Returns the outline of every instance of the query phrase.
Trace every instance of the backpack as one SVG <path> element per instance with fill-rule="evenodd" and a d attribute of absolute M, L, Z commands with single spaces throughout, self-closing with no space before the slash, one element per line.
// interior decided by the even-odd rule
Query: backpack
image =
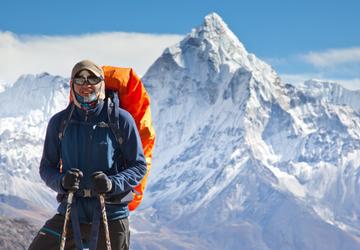
<path fill-rule="evenodd" d="M 155 132 L 152 123 L 150 107 L 150 98 L 143 84 L 139 78 L 131 68 L 122 68 L 110 66 L 103 66 L 102 68 L 104 72 L 106 96 L 109 97 L 113 105 L 117 105 L 123 109 L 127 110 L 133 117 L 140 135 L 147 166 L 147 171 L 145 176 L 139 184 L 134 189 L 132 200 L 128 205 L 129 210 L 132 211 L 138 207 L 142 201 L 147 179 L 151 166 L 152 154 L 155 142 Z M 121 148 L 122 139 L 116 125 L 118 124 L 119 114 L 115 108 L 111 111 L 108 107 L 109 126 Z M 69 123 L 74 105 L 70 93 L 70 104 L 66 110 L 68 114 L 64 116 L 64 120 L 60 122 L 59 135 L 59 140 L 61 141 L 68 123 Z"/>

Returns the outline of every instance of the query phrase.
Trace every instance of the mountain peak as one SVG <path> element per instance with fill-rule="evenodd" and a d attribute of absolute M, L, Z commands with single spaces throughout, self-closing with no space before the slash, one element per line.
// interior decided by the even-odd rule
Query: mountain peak
<path fill-rule="evenodd" d="M 246 80 L 254 79 L 253 83 L 261 83 L 267 87 L 263 87 L 269 90 L 277 76 L 270 66 L 260 60 L 254 55 L 247 52 L 244 46 L 219 15 L 215 13 L 211 13 L 204 18 L 204 23 L 195 28 L 181 41 L 177 44 L 165 50 L 161 57 L 151 66 L 143 78 L 144 82 L 146 82 L 151 94 L 153 90 L 159 95 L 154 98 L 159 101 L 163 99 L 164 102 L 168 102 L 166 95 L 155 90 L 160 88 L 166 93 L 179 94 L 177 102 L 171 101 L 172 104 L 180 102 L 180 96 L 183 96 L 183 101 L 189 97 L 188 93 L 197 93 L 196 100 L 202 100 L 208 104 L 215 104 L 229 87 L 228 85 L 236 72 L 239 81 L 232 81 L 231 85 L 238 85 L 242 83 Z M 150 78 L 156 78 L 160 74 L 162 77 L 156 81 L 156 85 L 147 80 Z M 174 81 L 174 79 L 183 79 L 180 81 Z M 240 73 L 244 72 L 244 78 Z"/>
<path fill-rule="evenodd" d="M 234 33 L 230 29 L 220 16 L 216 13 L 211 13 L 205 16 L 203 24 L 193 30 L 189 36 L 193 38 L 198 38 L 202 40 L 202 42 L 207 41 L 211 43 L 216 46 L 225 47 L 232 47 L 232 49 L 236 48 L 239 53 L 239 49 L 244 55 L 248 54 L 245 48 Z M 186 38 L 183 40 L 187 40 Z"/>
<path fill-rule="evenodd" d="M 67 106 L 67 98 L 69 91 L 69 85 L 68 80 L 59 76 L 54 76 L 46 72 L 44 72 L 36 75 L 28 74 L 20 76 L 18 80 L 10 87 L 0 93 L 0 101 L 2 104 L 2 108 L 0 112 L 0 117 L 5 117 L 9 116 L 12 117 L 22 115 L 28 115 L 31 110 L 46 110 L 47 115 L 53 114 L 55 110 L 59 110 Z M 47 96 L 59 95 L 65 98 L 59 103 L 52 103 L 53 99 Z M 21 100 L 21 102 L 14 102 L 13 99 L 17 100 Z"/>
<path fill-rule="evenodd" d="M 200 25 L 192 30 L 184 39 L 177 44 L 165 50 L 161 58 L 152 65 L 146 75 L 151 74 L 152 70 L 156 64 L 167 65 L 167 68 L 172 66 L 170 73 L 178 69 L 189 69 L 196 76 L 195 79 L 202 81 L 210 76 L 214 79 L 214 74 L 219 74 L 222 68 L 231 73 L 235 72 L 240 67 L 248 68 L 251 72 L 252 59 L 255 57 L 248 53 L 243 45 L 218 14 L 214 13 L 211 13 L 204 18 L 204 22 Z"/>
<path fill-rule="evenodd" d="M 228 26 L 227 25 L 220 16 L 216 13 L 211 13 L 204 17 L 204 22 L 203 26 L 208 28 L 212 30 L 220 30 L 224 31 L 229 30 Z"/>

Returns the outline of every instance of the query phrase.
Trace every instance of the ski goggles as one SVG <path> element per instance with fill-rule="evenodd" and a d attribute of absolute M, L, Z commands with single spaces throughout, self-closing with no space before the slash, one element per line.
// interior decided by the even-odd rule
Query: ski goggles
<path fill-rule="evenodd" d="M 73 83 L 77 85 L 85 85 L 85 83 L 87 83 L 91 85 L 95 85 L 99 83 L 104 80 L 103 77 L 94 76 L 90 76 L 86 78 L 84 77 L 74 77 L 72 80 Z"/>

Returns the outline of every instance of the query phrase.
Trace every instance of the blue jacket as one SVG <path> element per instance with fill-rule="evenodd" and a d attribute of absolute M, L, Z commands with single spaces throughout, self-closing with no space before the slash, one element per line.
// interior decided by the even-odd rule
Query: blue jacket
<path fill-rule="evenodd" d="M 40 176 L 50 188 L 63 195 L 66 191 L 62 188 L 61 181 L 67 170 L 74 168 L 80 169 L 84 175 L 80 182 L 80 189 L 91 189 L 91 176 L 93 172 L 102 171 L 111 179 L 113 188 L 109 193 L 109 195 L 121 194 L 129 191 L 137 186 L 146 173 L 146 162 L 143 151 L 140 137 L 138 133 L 134 119 L 127 111 L 120 109 L 119 120 L 119 126 L 122 133 L 123 142 L 121 148 L 110 128 L 97 125 L 101 122 L 108 123 L 107 108 L 107 101 L 98 104 L 98 105 L 93 111 L 85 111 L 75 106 L 71 119 L 66 128 L 63 139 L 60 144 L 59 134 L 60 124 L 69 113 L 64 110 L 54 115 L 50 120 L 47 129 L 43 153 L 40 165 Z M 91 223 L 95 205 L 98 201 L 96 197 L 87 198 L 81 197 L 76 197 L 80 223 Z M 127 217 L 129 213 L 127 205 L 112 204 L 106 206 L 107 215 L 109 220 L 113 220 Z M 65 199 L 59 204 L 58 211 L 60 214 L 65 215 L 66 205 Z M 59 172 L 60 161 L 60 157 L 62 162 L 62 173 Z"/>

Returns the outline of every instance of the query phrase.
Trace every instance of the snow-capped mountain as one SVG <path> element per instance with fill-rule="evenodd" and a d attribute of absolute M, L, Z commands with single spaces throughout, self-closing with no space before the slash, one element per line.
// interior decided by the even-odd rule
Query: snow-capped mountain
<path fill-rule="evenodd" d="M 133 249 L 360 249 L 359 189 L 360 145 L 360 113 L 359 92 L 347 90 L 336 84 L 310 81 L 299 87 L 284 84 L 273 69 L 254 55 L 247 52 L 244 46 L 216 13 L 205 17 L 204 24 L 193 30 L 179 43 L 167 49 L 149 69 L 142 80 L 151 96 L 153 117 L 157 138 L 152 167 L 144 202 L 133 218 Z M 0 103 L 6 103 L 0 113 L 0 193 L 33 200 L 44 206 L 53 206 L 54 194 L 43 185 L 38 175 L 38 167 L 47 121 L 53 113 L 67 106 L 69 87 L 66 79 L 43 74 L 36 76 L 24 76 L 13 85 L 0 93 Z"/>
<path fill-rule="evenodd" d="M 283 84 L 272 68 L 247 51 L 217 14 L 211 14 L 205 18 L 204 24 L 193 31 L 178 44 L 166 50 L 163 54 L 150 68 L 143 79 L 151 95 L 155 127 L 158 132 L 153 171 L 150 178 L 144 213 L 156 224 L 183 232 L 192 232 L 194 238 L 201 239 L 215 248 L 238 249 L 271 249 L 359 249 L 360 245 L 351 237 L 359 235 L 359 203 L 356 194 L 359 187 L 360 126 L 358 92 L 348 91 L 334 84 L 307 82 L 300 89 Z"/>
<path fill-rule="evenodd" d="M 45 73 L 36 76 L 30 75 L 22 76 L 15 82 L 13 86 L 0 93 L 0 103 L 2 103 L 0 114 L 0 186 L 1 194 L 16 196 L 32 201 L 44 208 L 54 208 L 56 202 L 54 199 L 54 193 L 47 188 L 41 180 L 39 174 L 39 165 L 48 119 L 55 113 L 66 107 L 69 93 L 69 81 L 59 76 L 52 76 Z"/>

